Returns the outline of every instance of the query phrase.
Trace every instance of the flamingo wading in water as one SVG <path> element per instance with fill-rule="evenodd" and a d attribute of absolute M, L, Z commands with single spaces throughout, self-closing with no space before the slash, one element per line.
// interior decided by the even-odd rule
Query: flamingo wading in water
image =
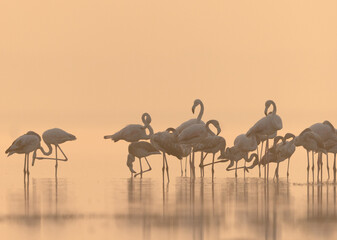
<path fill-rule="evenodd" d="M 36 157 L 36 159 L 41 160 L 45 159 L 48 160 L 56 160 L 55 169 L 55 176 L 57 176 L 58 161 L 68 161 L 67 157 L 62 150 L 59 145 L 65 142 L 70 141 L 76 140 L 75 136 L 61 129 L 57 128 L 53 128 L 53 129 L 46 130 L 42 135 L 42 137 L 44 141 L 48 148 L 48 149 L 47 153 L 41 146 L 37 149 L 40 149 L 42 153 L 46 156 L 48 156 L 52 154 L 52 145 L 56 146 L 55 147 L 55 158 L 43 157 Z M 64 158 L 58 158 L 57 152 L 58 148 L 60 150 Z M 33 158 L 32 165 L 33 167 L 34 165 L 35 160 Z M 37 150 L 36 148 L 35 153 Z"/>
<path fill-rule="evenodd" d="M 25 154 L 24 171 L 24 175 L 28 174 L 29 176 L 29 154 L 34 151 L 33 156 L 33 162 L 36 156 L 36 155 L 35 151 L 40 147 L 41 137 L 36 133 L 32 131 L 28 131 L 27 133 L 21 136 L 15 140 L 12 144 L 5 152 L 9 156 L 15 153 L 20 154 Z"/>

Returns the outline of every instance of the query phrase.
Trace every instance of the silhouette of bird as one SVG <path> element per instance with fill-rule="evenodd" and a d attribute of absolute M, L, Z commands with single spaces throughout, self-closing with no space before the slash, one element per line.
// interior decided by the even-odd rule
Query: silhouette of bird
<path fill-rule="evenodd" d="M 139 158 L 140 170 L 140 172 L 134 175 L 135 177 L 140 174 L 142 178 L 142 174 L 146 172 L 151 171 L 152 169 L 146 157 L 156 154 L 160 154 L 160 152 L 151 144 L 147 142 L 143 141 L 138 141 L 140 142 L 134 142 L 129 144 L 128 150 L 129 154 L 128 157 L 127 164 L 131 172 L 134 172 L 132 171 L 133 169 L 132 164 L 134 160 L 135 157 Z M 141 162 L 141 158 L 145 158 L 149 168 L 147 170 L 143 171 Z"/>
<path fill-rule="evenodd" d="M 211 131 L 206 138 L 205 138 L 194 146 L 193 150 L 196 152 L 201 151 L 199 152 L 211 153 L 213 154 L 212 161 L 212 179 L 214 179 L 214 164 L 215 154 L 220 151 L 222 153 L 225 151 L 226 147 L 226 142 L 224 138 L 217 135 L 221 132 L 220 125 L 219 127 L 218 134 L 216 135 Z M 200 163 L 201 164 L 203 170 L 203 162 L 204 158 Z"/>
<path fill-rule="evenodd" d="M 336 142 L 337 144 L 337 137 L 335 129 L 333 125 L 328 121 L 324 121 L 323 123 L 316 123 L 309 127 L 313 132 L 319 135 L 324 144 L 328 141 L 329 141 L 331 145 L 332 142 Z M 321 170 L 321 177 L 322 175 L 322 167 L 319 166 L 320 165 L 322 166 L 322 160 L 321 158 L 322 152 L 320 152 L 318 162 L 319 162 L 318 169 L 318 171 Z M 328 179 L 330 178 L 329 167 L 328 157 L 328 153 L 326 153 L 327 159 L 327 165 Z M 322 181 L 322 176 L 321 179 Z"/>
<path fill-rule="evenodd" d="M 5 152 L 9 156 L 15 153 L 20 154 L 25 154 L 24 171 L 24 175 L 28 174 L 29 176 L 29 154 L 34 151 L 40 147 L 41 137 L 36 133 L 32 131 L 28 131 L 27 133 L 17 138 L 12 144 Z M 33 161 L 36 156 L 37 155 L 33 154 Z"/>
<path fill-rule="evenodd" d="M 190 126 L 194 124 L 198 124 L 200 123 L 204 124 L 204 123 L 201 119 L 203 115 L 204 111 L 204 106 L 203 102 L 199 99 L 196 99 L 192 107 L 192 113 L 194 113 L 197 106 L 200 106 L 200 111 L 197 118 L 194 118 L 184 122 L 179 126 L 176 129 L 177 134 L 179 134 L 185 129 Z"/>
<path fill-rule="evenodd" d="M 162 167 L 163 175 L 163 179 L 164 181 L 165 167 L 166 169 L 167 177 L 169 182 L 169 174 L 168 165 L 167 161 L 166 154 L 171 155 L 177 157 L 180 161 L 187 154 L 188 156 L 188 149 L 178 142 L 176 131 L 174 128 L 168 128 L 167 130 L 162 132 L 158 132 L 152 135 L 150 140 L 152 145 L 158 150 L 162 152 L 163 156 L 163 169 Z"/>
<path fill-rule="evenodd" d="M 268 140 L 270 135 L 272 135 L 279 130 L 281 130 L 283 126 L 282 121 L 282 119 L 276 114 L 277 110 L 277 108 L 275 102 L 271 100 L 267 100 L 265 103 L 265 111 L 264 111 L 266 116 L 261 119 L 251 128 L 250 128 L 246 134 L 248 136 L 253 135 L 251 134 L 258 135 L 266 135 L 267 137 L 266 151 L 268 150 L 269 146 Z M 273 111 L 269 114 L 267 114 L 270 106 L 273 106 Z M 267 175 L 267 179 L 268 179 L 269 171 L 269 167 L 268 165 Z"/>
<path fill-rule="evenodd" d="M 76 140 L 75 136 L 59 128 L 54 128 L 52 129 L 46 130 L 42 135 L 42 137 L 44 141 L 48 148 L 48 151 L 45 151 L 42 146 L 35 150 L 35 154 L 38 149 L 40 149 L 42 153 L 46 156 L 48 156 L 52 154 L 52 145 L 56 146 L 55 147 L 55 158 L 41 157 L 36 157 L 36 159 L 41 160 L 56 160 L 55 169 L 55 176 L 57 176 L 58 165 L 58 161 L 68 161 L 68 159 L 59 145 L 65 142 L 70 141 Z M 60 150 L 64 158 L 58 158 L 58 149 Z M 35 160 L 35 158 L 32 162 L 32 166 L 34 166 Z"/>
<path fill-rule="evenodd" d="M 251 162 L 254 158 L 255 160 L 253 161 L 258 163 L 258 156 L 256 153 L 252 153 L 248 158 L 248 152 L 245 152 L 241 151 L 233 146 L 233 147 L 225 149 L 227 150 L 219 156 L 218 159 L 224 159 L 226 160 L 217 161 L 219 162 L 223 161 L 224 162 L 230 160 L 230 164 L 227 166 L 226 170 L 229 171 L 235 170 L 235 176 L 237 179 L 237 170 L 241 168 L 243 168 L 243 170 L 248 172 L 248 168 L 246 166 L 240 167 L 238 169 L 237 165 L 239 160 L 244 159 L 246 163 L 247 162 Z M 231 169 L 230 168 L 234 165 L 234 161 L 236 165 L 235 168 Z"/>
<path fill-rule="evenodd" d="M 269 148 L 263 156 L 261 156 L 261 158 L 259 162 L 254 161 L 253 164 L 247 169 L 253 169 L 256 165 L 260 164 L 259 165 L 267 166 L 265 165 L 269 162 L 277 162 L 277 152 L 280 145 L 279 141 L 283 139 L 283 137 L 281 136 L 276 136 L 273 141 L 273 146 Z"/>
<path fill-rule="evenodd" d="M 307 152 L 307 181 L 309 181 L 309 171 L 310 167 L 309 156 L 309 152 L 312 151 L 312 164 L 313 182 L 314 180 L 314 153 L 316 152 L 320 152 L 325 151 L 324 148 L 324 144 L 322 140 L 319 135 L 314 132 L 309 128 L 307 128 L 301 132 L 294 140 L 294 145 L 297 146 L 303 146 L 303 147 Z"/>
<path fill-rule="evenodd" d="M 152 120 L 149 114 L 145 112 L 142 116 L 142 121 L 145 125 L 136 124 L 132 124 L 128 125 L 119 131 L 112 135 L 108 135 L 104 136 L 104 139 L 110 139 L 116 142 L 120 140 L 124 140 L 128 142 L 136 142 L 140 140 L 145 140 L 150 139 L 151 135 L 153 134 L 153 130 L 150 124 Z M 146 134 L 146 129 L 148 129 L 150 134 Z"/>
<path fill-rule="evenodd" d="M 285 160 L 286 159 L 288 159 L 287 172 L 287 179 L 289 176 L 289 172 L 290 158 L 293 154 L 295 151 L 296 147 L 294 144 L 295 135 L 291 133 L 288 133 L 283 137 L 282 142 L 278 148 L 277 155 L 277 167 L 275 171 L 276 175 L 275 175 L 278 179 L 279 173 L 278 175 L 279 163 Z M 287 140 L 291 138 L 291 140 L 287 141 Z"/>
<path fill-rule="evenodd" d="M 217 135 L 221 131 L 219 123 L 217 120 L 209 120 L 206 124 L 206 125 L 202 123 L 196 124 L 191 125 L 183 130 L 178 136 L 178 142 L 182 144 L 186 144 L 192 147 L 192 161 L 191 165 L 193 176 L 195 177 L 194 156 L 194 152 L 193 147 L 194 149 L 195 145 L 199 143 L 210 134 L 215 134 L 210 130 L 209 125 L 211 124 L 216 128 L 218 132 Z"/>

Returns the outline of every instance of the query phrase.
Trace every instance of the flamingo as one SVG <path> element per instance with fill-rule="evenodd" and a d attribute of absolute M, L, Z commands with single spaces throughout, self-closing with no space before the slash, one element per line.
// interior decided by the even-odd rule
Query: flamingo
<path fill-rule="evenodd" d="M 139 158 L 140 170 L 140 172 L 134 175 L 135 177 L 140 174 L 142 178 L 143 173 L 147 172 L 152 170 L 152 169 L 146 157 L 150 156 L 151 155 L 160 154 L 160 152 L 151 144 L 147 142 L 143 141 L 138 141 L 140 142 L 134 142 L 129 144 L 128 150 L 129 154 L 128 156 L 127 165 L 132 173 L 136 172 L 133 169 L 132 163 L 135 161 L 135 157 Z M 145 158 L 149 168 L 147 170 L 143 171 L 142 169 L 141 158 Z"/>
<path fill-rule="evenodd" d="M 277 162 L 277 156 L 278 148 L 280 147 L 280 143 L 278 143 L 279 141 L 283 139 L 283 137 L 281 136 L 276 136 L 274 139 L 274 141 L 273 146 L 268 149 L 265 154 L 266 155 L 261 156 L 261 158 L 259 162 L 255 161 L 253 163 L 250 167 L 246 167 L 249 169 L 253 169 L 256 165 L 263 165 L 265 168 L 265 165 L 269 162 Z"/>
<path fill-rule="evenodd" d="M 166 154 L 175 156 L 176 157 L 180 160 L 182 159 L 183 155 L 183 149 L 182 145 L 178 143 L 176 134 L 175 133 L 175 129 L 171 128 L 166 129 L 168 130 L 162 132 L 158 132 L 152 135 L 150 141 L 151 143 L 157 150 L 162 152 L 163 158 L 163 165 L 162 169 L 163 173 L 163 179 L 164 181 L 165 169 L 165 163 L 166 165 L 166 171 L 168 180 L 169 182 L 169 174 L 168 165 L 167 161 Z"/>
<path fill-rule="evenodd" d="M 336 142 L 337 144 L 337 137 L 335 129 L 333 125 L 328 121 L 324 121 L 323 123 L 316 123 L 309 127 L 312 131 L 319 135 L 321 139 L 323 142 L 324 143 L 328 141 L 329 141 L 331 145 L 331 142 Z M 328 153 L 326 154 L 327 158 L 327 164 L 328 180 L 330 177 L 329 170 Z M 323 154 L 320 151 L 319 156 L 319 161 L 322 167 L 321 155 Z M 321 176 L 322 174 L 322 168 L 321 166 Z M 318 167 L 318 172 L 319 170 L 319 165 Z M 321 179 L 322 181 L 322 176 Z"/>
<path fill-rule="evenodd" d="M 306 128 L 306 129 L 302 131 L 299 135 L 300 136 L 295 137 L 294 141 L 294 145 L 297 146 L 303 146 L 303 147 L 307 152 L 307 181 L 309 181 L 309 171 L 310 167 L 309 158 L 309 152 L 312 151 L 312 164 L 313 182 L 314 180 L 314 153 L 317 152 L 324 151 L 324 144 L 320 137 L 320 136 L 313 132 L 310 128 Z"/>
<path fill-rule="evenodd" d="M 227 148 L 225 152 L 222 152 L 218 159 L 223 159 L 215 163 L 221 162 L 225 162 L 229 160 L 230 160 L 230 163 L 226 169 L 228 171 L 235 170 L 235 176 L 237 179 L 237 170 L 241 168 L 248 172 L 248 171 L 246 166 L 238 168 L 237 165 L 239 160 L 244 159 L 246 163 L 247 162 L 251 162 L 255 157 L 255 161 L 258 161 L 258 155 L 254 153 L 249 156 L 251 157 L 248 157 L 248 152 L 240 151 L 240 149 L 234 146 L 233 147 Z M 235 161 L 236 167 L 232 169 L 229 168 L 232 167 L 234 164 Z"/>
<path fill-rule="evenodd" d="M 110 139 L 116 142 L 120 140 L 124 140 L 128 142 L 136 142 L 140 140 L 145 140 L 150 139 L 151 135 L 153 134 L 153 130 L 150 124 L 152 120 L 149 114 L 148 113 L 144 113 L 141 118 L 143 123 L 144 123 L 144 126 L 139 124 L 132 124 L 128 125 L 119 131 L 112 135 L 108 135 L 104 136 L 104 139 Z M 146 134 L 146 129 L 148 129 L 150 134 Z"/>
<path fill-rule="evenodd" d="M 336 161 L 337 147 L 337 143 L 334 141 L 328 141 L 325 146 L 326 149 L 328 153 L 333 153 L 334 155 L 334 162 L 333 166 L 334 176 L 334 182 L 336 182 Z"/>
<path fill-rule="evenodd" d="M 293 154 L 295 152 L 296 146 L 294 145 L 295 135 L 291 133 L 287 133 L 283 138 L 281 143 L 279 147 L 278 146 L 277 157 L 277 167 L 275 171 L 275 175 L 278 179 L 279 175 L 278 173 L 279 167 L 279 163 L 285 160 L 286 159 L 288 159 L 287 170 L 287 179 L 289 176 L 289 172 L 290 158 Z M 289 139 L 291 138 L 290 142 L 286 140 Z"/>
<path fill-rule="evenodd" d="M 206 124 L 206 125 L 202 123 L 194 124 L 191 125 L 183 130 L 178 136 L 178 142 L 182 144 L 186 144 L 192 147 L 192 149 L 193 149 L 195 145 L 199 143 L 210 134 L 214 133 L 210 130 L 209 125 L 211 124 L 216 128 L 218 132 L 217 135 L 221 131 L 219 123 L 217 120 L 209 120 Z M 193 175 L 195 176 L 194 157 L 194 150 L 192 150 L 192 165 L 191 163 Z"/>
<path fill-rule="evenodd" d="M 204 111 L 204 106 L 203 102 L 199 99 L 196 99 L 192 107 L 192 113 L 194 113 L 197 106 L 200 106 L 200 111 L 197 118 L 193 118 L 189 120 L 184 122 L 179 126 L 176 129 L 176 131 L 178 135 L 185 129 L 190 126 L 194 124 L 204 123 L 201 119 L 203 115 Z"/>
<path fill-rule="evenodd" d="M 259 120 L 253 127 L 249 129 L 246 135 L 249 136 L 253 134 L 258 135 L 267 135 L 266 151 L 267 151 L 269 147 L 268 138 L 269 135 L 272 135 L 279 130 L 281 130 L 283 126 L 281 117 L 276 114 L 277 110 L 277 108 L 275 102 L 271 100 L 267 100 L 265 103 L 265 110 L 264 112 L 266 116 Z M 269 114 L 267 114 L 270 106 L 273 106 L 273 111 Z M 269 172 L 269 165 L 268 163 L 267 178 L 268 180 Z"/>
<path fill-rule="evenodd" d="M 59 145 L 65 142 L 70 141 L 76 140 L 75 136 L 59 128 L 51 128 L 53 129 L 46 130 L 42 135 L 42 137 L 44 141 L 48 148 L 47 152 L 44 150 L 42 146 L 35 150 L 35 154 L 38 149 L 40 149 L 42 153 L 46 156 L 48 156 L 52 154 L 52 145 L 56 146 L 55 147 L 55 158 L 41 157 L 36 157 L 36 159 L 41 160 L 45 159 L 48 160 L 56 160 L 55 169 L 55 175 L 57 178 L 58 162 L 59 161 L 68 161 L 67 157 Z M 57 152 L 58 148 L 60 150 L 64 158 L 58 158 Z M 35 160 L 34 158 L 31 165 L 34 166 Z"/>
<path fill-rule="evenodd" d="M 246 163 L 248 159 L 248 153 L 257 149 L 257 145 L 258 143 L 255 135 L 248 136 L 244 134 L 239 134 L 234 141 L 234 146 L 229 150 L 234 154 L 240 153 L 238 154 L 240 155 L 244 154 L 243 155 L 245 162 L 244 166 L 246 167 Z M 245 176 L 245 170 L 244 172 L 244 178 Z"/>
<path fill-rule="evenodd" d="M 17 138 L 5 152 L 9 156 L 15 153 L 20 154 L 25 154 L 24 169 L 24 175 L 29 175 L 29 154 L 34 151 L 33 156 L 33 162 L 36 156 L 35 151 L 40 147 L 41 137 L 36 133 L 32 131 L 28 131 L 27 133 Z"/>
<path fill-rule="evenodd" d="M 196 152 L 200 151 L 202 152 L 211 153 L 213 154 L 212 161 L 212 181 L 214 178 L 214 164 L 215 154 L 220 151 L 223 155 L 225 148 L 226 150 L 226 142 L 224 138 L 220 136 L 216 135 L 212 132 L 212 134 L 210 134 L 200 142 L 195 145 L 193 149 Z M 201 161 L 200 165 L 203 165 L 203 159 L 202 162 Z M 218 134 L 220 133 L 219 131 Z"/>

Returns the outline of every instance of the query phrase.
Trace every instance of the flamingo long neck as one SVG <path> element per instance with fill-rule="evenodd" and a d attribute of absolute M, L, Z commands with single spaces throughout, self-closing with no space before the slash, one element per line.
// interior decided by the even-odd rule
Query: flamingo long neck
<path fill-rule="evenodd" d="M 200 100 L 199 106 L 200 104 L 200 111 L 197 118 L 198 122 L 199 120 L 200 122 L 203 115 L 204 111 L 204 106 L 202 102 Z"/>
<path fill-rule="evenodd" d="M 149 125 L 145 126 L 145 129 L 146 127 L 149 131 L 149 134 L 146 136 L 151 137 L 154 133 L 153 128 Z"/>
<path fill-rule="evenodd" d="M 272 115 L 273 113 L 275 116 L 277 109 L 275 102 L 272 101 L 271 104 L 273 107 Z"/>
<path fill-rule="evenodd" d="M 211 124 L 215 127 L 217 128 L 217 127 L 213 121 L 211 120 L 206 123 L 206 128 L 209 133 L 213 136 L 215 136 L 215 134 L 209 127 L 210 123 Z"/>
<path fill-rule="evenodd" d="M 48 152 L 45 151 L 41 145 L 39 148 L 44 155 L 49 156 L 52 152 L 52 148 L 51 144 L 45 142 L 45 144 L 46 144 L 48 148 Z"/>

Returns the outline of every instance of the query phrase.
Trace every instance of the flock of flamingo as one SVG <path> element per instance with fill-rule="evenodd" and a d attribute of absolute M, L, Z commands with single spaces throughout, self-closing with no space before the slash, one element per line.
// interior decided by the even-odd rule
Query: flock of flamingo
<path fill-rule="evenodd" d="M 235 170 L 235 178 L 239 169 L 243 169 L 244 178 L 247 172 L 258 165 L 259 171 L 259 177 L 261 177 L 261 164 L 264 168 L 264 178 L 269 179 L 269 163 L 277 163 L 273 179 L 279 179 L 279 164 L 288 159 L 287 172 L 287 179 L 289 175 L 289 169 L 290 159 L 298 146 L 302 146 L 307 152 L 307 181 L 309 181 L 310 161 L 309 156 L 311 150 L 312 156 L 312 178 L 314 182 L 314 157 L 317 152 L 317 181 L 322 181 L 323 175 L 323 165 L 322 154 L 326 154 L 328 179 L 330 179 L 328 153 L 332 153 L 334 157 L 333 171 L 335 182 L 336 178 L 337 131 L 330 122 L 316 123 L 302 131 L 298 136 L 288 133 L 283 136 L 277 136 L 277 131 L 281 130 L 283 126 L 281 117 L 277 113 L 276 103 L 271 100 L 265 102 L 264 116 L 259 120 L 244 134 L 237 136 L 232 147 L 226 147 L 226 140 L 219 135 L 221 131 L 220 125 L 217 120 L 202 121 L 204 106 L 201 100 L 196 99 L 192 107 L 192 114 L 199 105 L 200 111 L 197 117 L 184 122 L 176 128 L 169 128 L 164 131 L 155 133 L 151 126 L 151 116 L 147 113 L 142 114 L 142 121 L 144 125 L 136 124 L 131 124 L 112 135 L 104 136 L 104 139 L 110 139 L 115 142 L 122 140 L 129 142 L 128 155 L 126 164 L 130 170 L 132 177 L 136 177 L 152 170 L 151 166 L 147 158 L 148 156 L 162 153 L 163 159 L 162 173 L 164 182 L 165 172 L 169 182 L 169 169 L 166 155 L 172 155 L 181 160 L 181 176 L 184 172 L 181 159 L 185 158 L 185 176 L 188 162 L 190 167 L 190 176 L 195 179 L 195 153 L 200 151 L 200 176 L 204 177 L 204 168 L 211 165 L 212 181 L 214 177 L 214 164 L 229 162 L 226 171 Z M 41 138 L 37 133 L 30 131 L 16 139 L 6 151 L 9 156 L 15 153 L 25 154 L 24 173 L 29 175 L 29 154 L 33 151 L 32 166 L 36 160 L 55 160 L 55 176 L 57 176 L 58 161 L 67 161 L 68 159 L 59 145 L 67 141 L 77 140 L 75 136 L 59 128 L 54 128 L 44 132 L 42 137 L 48 148 L 47 153 L 41 145 Z M 140 170 L 136 172 L 133 166 L 136 156 L 139 160 Z M 207 154 L 213 154 L 211 163 L 205 163 Z M 147 169 L 143 170 L 142 163 L 142 157 L 146 161 Z M 55 158 L 49 157 L 52 153 L 52 144 L 55 148 Z M 238 163 L 242 158 L 245 164 L 238 168 Z M 59 149 L 64 158 L 58 158 L 57 153 Z M 36 157 L 39 149 L 44 156 Z M 210 128 L 210 124 L 216 129 L 216 134 Z M 269 146 L 269 140 L 273 142 L 273 146 Z M 216 161 L 214 155 L 220 153 Z M 268 111 L 272 105 L 272 111 Z M 246 165 L 251 162 L 250 166 Z"/>

